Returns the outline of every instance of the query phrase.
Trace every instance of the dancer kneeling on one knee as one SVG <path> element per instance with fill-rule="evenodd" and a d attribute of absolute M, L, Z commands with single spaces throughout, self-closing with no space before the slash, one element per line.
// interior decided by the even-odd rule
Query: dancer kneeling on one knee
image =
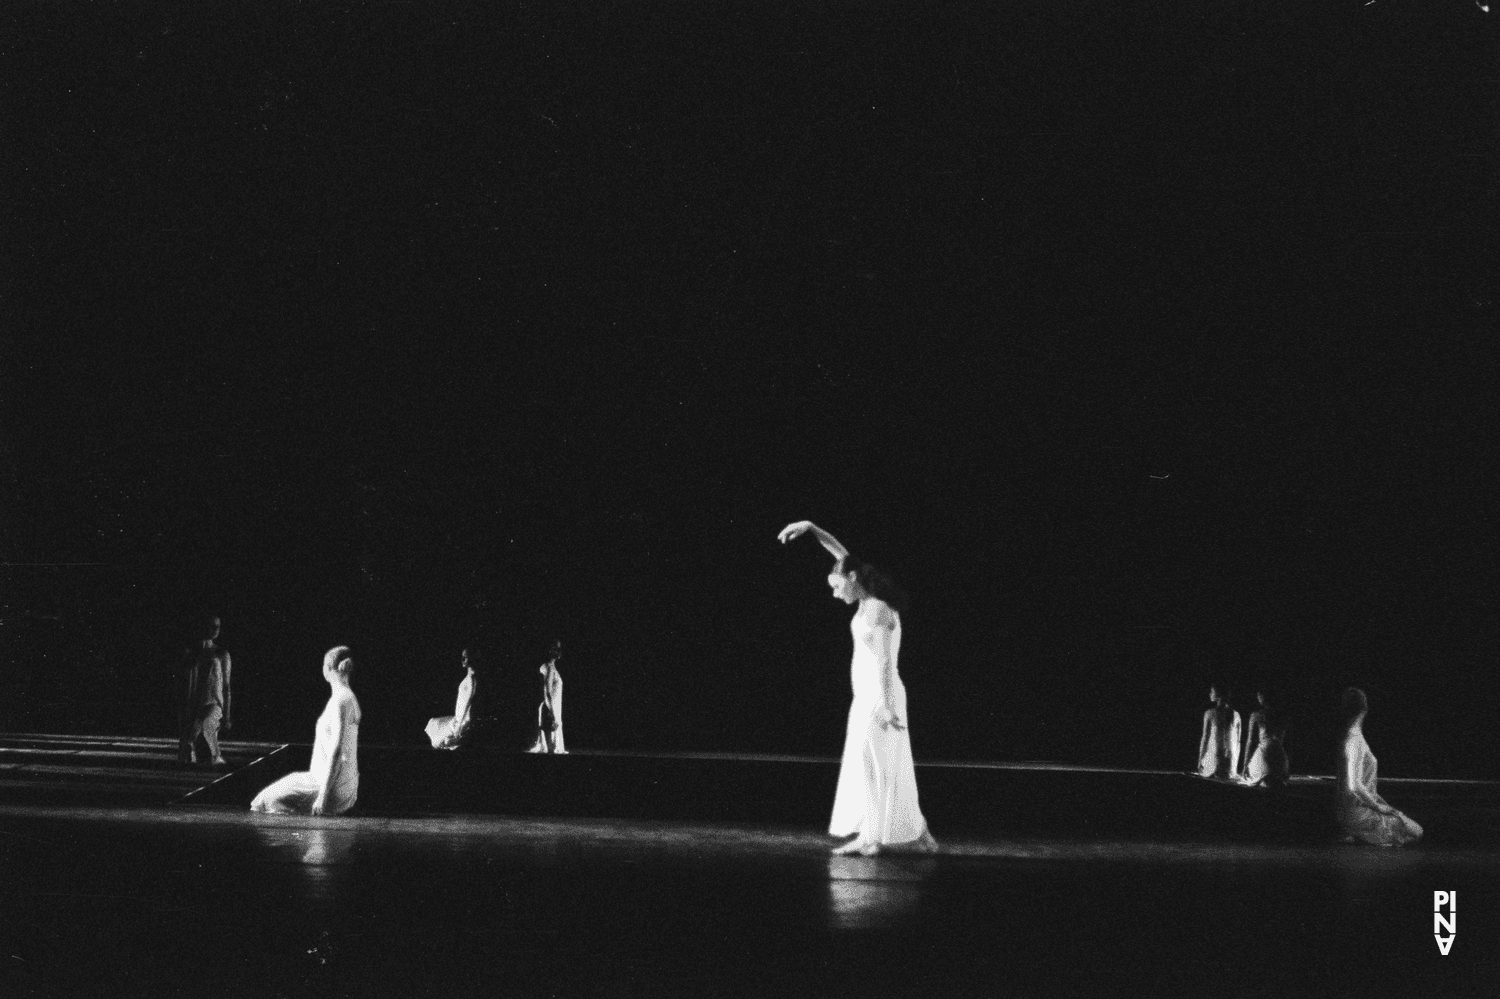
<path fill-rule="evenodd" d="M 938 848 L 920 811 L 909 732 L 906 723 L 906 692 L 897 670 L 904 594 L 876 569 L 853 558 L 834 537 L 806 520 L 788 525 L 778 536 L 783 543 L 810 531 L 837 560 L 828 580 L 835 598 L 859 606 L 851 623 L 854 643 L 851 677 L 854 694 L 847 725 L 846 738 L 829 832 L 835 836 L 855 836 L 851 841 L 833 850 L 838 854 L 874 854 L 891 848 L 930 852 Z"/>
<path fill-rule="evenodd" d="M 354 662 L 347 647 L 340 646 L 327 651 L 323 663 L 323 674 L 331 689 L 330 698 L 316 725 L 310 771 L 291 773 L 263 789 L 251 804 L 251 811 L 319 815 L 345 813 L 355 804 L 358 785 L 357 748 L 361 710 L 351 686 Z"/>

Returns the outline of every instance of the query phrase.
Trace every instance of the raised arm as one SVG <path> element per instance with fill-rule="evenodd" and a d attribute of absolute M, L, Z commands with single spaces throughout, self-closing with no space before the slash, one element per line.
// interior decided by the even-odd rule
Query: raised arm
<path fill-rule="evenodd" d="M 848 550 L 833 536 L 810 521 L 799 521 L 788 525 L 779 533 L 778 538 L 783 544 L 798 537 L 807 532 L 812 532 L 819 542 L 836 559 L 842 559 L 848 556 Z"/>

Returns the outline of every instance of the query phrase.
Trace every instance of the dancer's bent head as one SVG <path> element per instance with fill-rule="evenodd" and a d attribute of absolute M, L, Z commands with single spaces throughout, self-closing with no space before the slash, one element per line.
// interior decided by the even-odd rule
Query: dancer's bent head
<path fill-rule="evenodd" d="M 847 555 L 837 561 L 829 577 L 829 583 L 835 597 L 851 604 L 866 596 L 874 597 L 888 604 L 899 613 L 905 613 L 909 605 L 909 599 L 905 592 L 880 570 L 852 555 Z"/>
<path fill-rule="evenodd" d="M 1368 703 L 1366 695 L 1362 689 L 1355 687 L 1348 687 L 1343 692 L 1341 702 L 1341 717 L 1345 726 L 1350 726 L 1364 717 L 1368 710 Z"/>

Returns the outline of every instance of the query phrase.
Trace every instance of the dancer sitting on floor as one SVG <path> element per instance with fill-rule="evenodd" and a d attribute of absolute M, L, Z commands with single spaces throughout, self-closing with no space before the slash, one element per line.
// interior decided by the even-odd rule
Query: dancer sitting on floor
<path fill-rule="evenodd" d="M 291 773 L 264 788 L 251 803 L 251 811 L 319 815 L 345 813 L 355 804 L 358 787 L 357 747 L 361 710 L 351 686 L 354 662 L 347 647 L 338 646 L 325 653 L 322 670 L 331 690 L 330 698 L 316 725 L 310 771 Z"/>
<path fill-rule="evenodd" d="M 1419 824 L 1387 803 L 1377 792 L 1377 761 L 1363 735 L 1362 724 L 1368 710 L 1366 695 L 1360 688 L 1349 687 L 1342 696 L 1343 738 L 1339 752 L 1339 765 L 1335 798 L 1335 814 L 1345 841 L 1359 841 L 1380 846 L 1398 846 L 1419 841 L 1424 831 Z"/>
<path fill-rule="evenodd" d="M 538 668 L 541 678 L 541 702 L 538 709 L 538 730 L 535 742 L 527 752 L 565 754 L 562 721 L 562 705 L 563 683 L 557 665 L 561 655 L 561 640 L 553 642 L 547 661 Z"/>
<path fill-rule="evenodd" d="M 1210 688 L 1211 707 L 1204 712 L 1198 754 L 1197 775 L 1208 778 L 1232 778 L 1238 770 L 1240 731 L 1239 714 L 1230 706 L 1227 687 L 1215 686 Z"/>
<path fill-rule="evenodd" d="M 467 673 L 458 686 L 454 715 L 430 718 L 425 727 L 425 731 L 434 749 L 457 749 L 462 743 L 471 723 L 471 708 L 475 687 L 475 673 L 468 648 L 461 652 L 461 665 Z"/>
<path fill-rule="evenodd" d="M 851 622 L 854 644 L 851 674 L 853 697 L 847 724 L 845 745 L 829 831 L 833 836 L 855 836 L 851 841 L 833 850 L 834 854 L 873 854 L 898 847 L 930 853 L 938 848 L 920 811 L 909 732 L 906 723 L 907 697 L 897 669 L 901 632 L 900 610 L 905 606 L 905 595 L 874 568 L 854 558 L 832 535 L 806 520 L 786 526 L 778 537 L 784 543 L 810 531 L 837 560 L 828 581 L 835 598 L 859 606 Z"/>
<path fill-rule="evenodd" d="M 1283 746 L 1287 727 L 1283 712 L 1272 707 L 1263 693 L 1256 694 L 1259 708 L 1248 717 L 1239 771 L 1236 777 L 1237 781 L 1253 786 L 1279 787 L 1285 785 L 1289 777 L 1289 760 Z"/>
<path fill-rule="evenodd" d="M 1245 724 L 1245 744 L 1241 751 L 1237 780 L 1252 786 L 1269 787 L 1280 787 L 1287 783 L 1292 765 L 1287 757 L 1286 743 L 1287 733 L 1287 720 L 1280 708 L 1274 708 L 1264 694 L 1257 691 L 1256 698 L 1260 705 Z"/>

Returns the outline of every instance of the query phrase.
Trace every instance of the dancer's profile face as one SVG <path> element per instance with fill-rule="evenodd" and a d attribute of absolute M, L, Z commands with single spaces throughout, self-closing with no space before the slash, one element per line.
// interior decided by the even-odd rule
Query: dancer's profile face
<path fill-rule="evenodd" d="M 828 580 L 833 596 L 837 599 L 850 604 L 857 602 L 856 577 L 852 574 L 847 575 L 837 572 L 829 573 Z"/>

